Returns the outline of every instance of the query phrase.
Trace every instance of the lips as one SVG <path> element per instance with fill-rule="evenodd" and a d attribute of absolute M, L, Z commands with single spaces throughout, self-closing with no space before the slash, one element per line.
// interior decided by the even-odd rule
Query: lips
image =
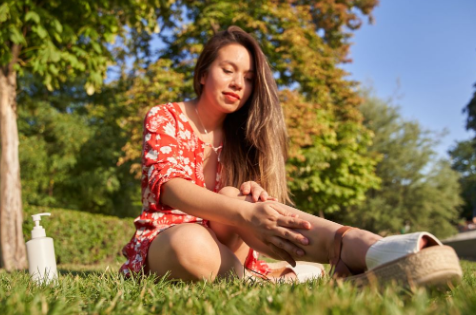
<path fill-rule="evenodd" d="M 230 92 L 226 92 L 222 93 L 226 96 L 228 96 L 234 98 L 238 100 L 240 100 L 239 94 L 238 96 L 237 94 Z"/>

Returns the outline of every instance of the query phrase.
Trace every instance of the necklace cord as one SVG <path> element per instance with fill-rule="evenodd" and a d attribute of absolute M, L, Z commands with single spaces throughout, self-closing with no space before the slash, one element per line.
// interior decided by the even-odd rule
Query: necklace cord
<path fill-rule="evenodd" d="M 208 134 L 208 132 L 203 123 L 198 112 L 197 106 L 195 106 L 195 111 L 202 128 L 204 131 L 207 136 Z M 215 152 L 216 153 L 221 147 L 222 149 L 222 145 L 221 145 L 217 147 L 213 146 L 213 144 L 207 143 L 205 143 L 205 145 L 209 145 Z"/>

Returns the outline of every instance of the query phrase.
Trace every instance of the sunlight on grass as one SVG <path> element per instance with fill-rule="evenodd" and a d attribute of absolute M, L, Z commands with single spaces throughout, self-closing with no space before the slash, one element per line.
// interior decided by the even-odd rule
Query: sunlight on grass
<path fill-rule="evenodd" d="M 59 265 L 60 273 L 59 282 L 55 285 L 36 285 L 30 281 L 27 272 L 18 272 L 8 273 L 0 270 L 0 314 L 142 314 L 157 313 L 170 314 L 174 313 L 215 314 L 329 314 L 371 313 L 376 314 L 430 314 L 435 313 L 467 314 L 476 312 L 476 263 L 463 261 L 464 278 L 461 284 L 445 291 L 419 288 L 412 291 L 395 286 L 389 286 L 380 290 L 375 287 L 358 288 L 346 283 L 337 283 L 329 278 L 297 285 L 289 284 L 253 283 L 240 280 L 207 282 L 201 282 L 192 284 L 148 277 L 126 280 L 119 276 L 117 272 L 119 264 L 95 266 Z"/>

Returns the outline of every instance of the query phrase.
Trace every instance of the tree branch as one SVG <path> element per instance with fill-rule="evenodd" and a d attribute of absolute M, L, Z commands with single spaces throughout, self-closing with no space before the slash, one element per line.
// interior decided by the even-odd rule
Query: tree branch
<path fill-rule="evenodd" d="M 8 75 L 14 71 L 14 66 L 18 61 L 19 56 L 21 49 L 21 45 L 13 43 L 12 43 L 11 47 L 12 57 L 11 61 L 8 64 L 6 68 L 7 72 L 6 74 Z"/>

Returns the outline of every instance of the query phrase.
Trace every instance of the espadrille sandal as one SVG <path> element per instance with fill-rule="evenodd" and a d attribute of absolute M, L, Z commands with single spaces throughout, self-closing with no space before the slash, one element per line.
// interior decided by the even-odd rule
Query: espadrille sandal
<path fill-rule="evenodd" d="M 335 277 L 346 277 L 345 281 L 352 282 L 359 286 L 366 285 L 373 282 L 383 284 L 394 281 L 405 286 L 442 285 L 447 285 L 451 282 L 459 282 L 462 277 L 462 272 L 457 255 L 451 247 L 445 246 L 434 236 L 429 233 L 423 232 L 386 237 L 378 241 L 370 247 L 366 255 L 366 263 L 369 270 L 364 273 L 352 276 L 352 271 L 340 260 L 340 252 L 342 248 L 342 241 L 345 234 L 352 227 L 342 227 L 336 232 L 334 250 L 334 257 L 332 257 L 333 272 Z M 419 245 L 422 238 L 427 239 L 426 247 L 420 250 Z"/>
<path fill-rule="evenodd" d="M 263 281 L 282 282 L 280 281 L 303 283 L 307 281 L 314 280 L 318 279 L 323 277 L 325 273 L 324 267 L 320 264 L 316 263 L 304 262 L 297 262 L 296 266 L 292 267 L 291 265 L 286 262 L 279 262 L 277 263 L 268 263 L 269 266 L 272 270 L 270 274 L 266 275 L 260 274 L 250 270 L 245 270 L 245 277 L 251 277 L 255 279 L 253 280 Z M 291 272 L 296 275 L 296 278 L 286 278 L 285 275 Z"/>

